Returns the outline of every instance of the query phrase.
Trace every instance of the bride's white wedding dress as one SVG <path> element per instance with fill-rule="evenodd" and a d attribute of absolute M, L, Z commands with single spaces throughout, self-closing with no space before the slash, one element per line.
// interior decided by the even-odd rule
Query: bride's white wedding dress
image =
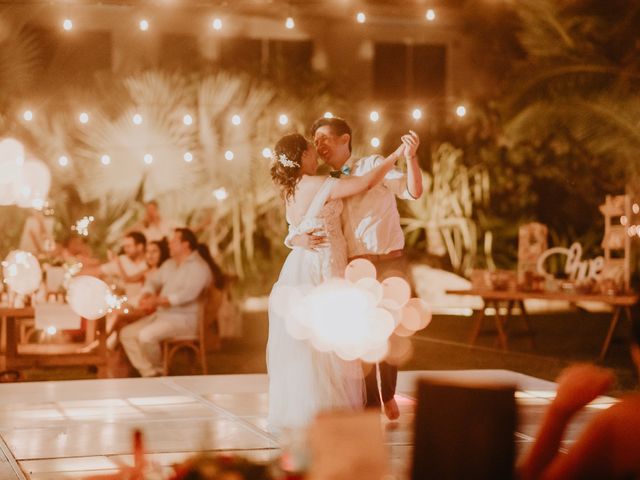
<path fill-rule="evenodd" d="M 328 247 L 313 251 L 302 248 L 294 248 L 287 257 L 269 299 L 269 336 L 267 348 L 267 363 L 269 378 L 269 400 L 268 423 L 270 430 L 277 431 L 287 428 L 297 428 L 306 426 L 319 411 L 335 409 L 358 409 L 363 407 L 364 387 L 360 363 L 344 361 L 334 354 L 316 351 L 308 341 L 296 339 L 287 332 L 286 321 L 280 309 L 275 307 L 274 296 L 281 287 L 294 287 L 315 286 L 332 277 L 342 277 L 347 263 L 346 242 L 342 232 L 340 216 L 342 211 L 342 200 L 326 200 L 338 179 L 328 178 L 316 194 L 302 220 L 296 225 L 289 219 L 290 229 L 297 233 L 303 233 L 321 227 L 327 235 Z"/>

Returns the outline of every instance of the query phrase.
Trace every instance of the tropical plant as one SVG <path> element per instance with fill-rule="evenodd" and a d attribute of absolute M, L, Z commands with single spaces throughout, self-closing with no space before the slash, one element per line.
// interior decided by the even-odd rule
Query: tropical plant
<path fill-rule="evenodd" d="M 415 245 L 421 240 L 427 253 L 436 256 L 448 256 L 452 267 L 456 272 L 467 274 L 473 266 L 476 255 L 479 233 L 474 214 L 474 205 L 486 205 L 489 200 L 489 179 L 487 171 L 480 166 L 468 168 L 462 162 L 462 151 L 446 143 L 439 146 L 434 156 L 432 174 L 423 173 L 424 192 L 421 199 L 405 203 L 410 216 L 401 219 L 409 245 Z"/>

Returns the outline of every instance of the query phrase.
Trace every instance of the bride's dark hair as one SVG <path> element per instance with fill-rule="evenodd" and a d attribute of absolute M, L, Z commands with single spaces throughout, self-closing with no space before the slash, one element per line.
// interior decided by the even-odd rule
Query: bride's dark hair
<path fill-rule="evenodd" d="M 302 156 L 309 146 L 309 143 L 303 135 L 296 133 L 283 136 L 276 144 L 273 150 L 273 158 L 270 170 L 271 177 L 273 181 L 280 190 L 282 195 L 285 200 L 289 199 L 294 195 L 296 187 L 301 177 Z"/>

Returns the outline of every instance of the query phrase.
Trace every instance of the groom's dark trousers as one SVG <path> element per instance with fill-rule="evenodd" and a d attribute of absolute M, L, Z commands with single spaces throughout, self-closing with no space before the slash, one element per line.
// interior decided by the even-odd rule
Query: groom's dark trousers
<path fill-rule="evenodd" d="M 380 396 L 385 403 L 394 398 L 396 388 L 397 376 L 397 367 L 386 362 L 382 362 L 376 365 L 365 364 L 366 407 L 378 407 L 381 405 Z M 376 266 L 378 282 L 390 277 L 397 276 L 403 278 L 411 285 L 413 294 L 413 285 L 409 274 L 408 263 L 401 250 L 397 250 L 385 255 L 368 255 L 353 258 L 364 258 L 369 260 Z M 380 387 L 378 387 L 377 371 L 380 371 Z"/>

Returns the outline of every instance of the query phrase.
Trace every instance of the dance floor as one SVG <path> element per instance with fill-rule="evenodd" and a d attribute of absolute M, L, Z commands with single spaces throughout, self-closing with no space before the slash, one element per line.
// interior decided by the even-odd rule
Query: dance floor
<path fill-rule="evenodd" d="M 53 480 L 116 472 L 119 465 L 132 463 L 131 431 L 137 427 L 143 431 L 148 457 L 160 469 L 165 469 L 198 451 L 237 452 L 252 459 L 269 461 L 279 453 L 276 440 L 266 429 L 267 397 L 267 376 L 262 374 L 244 375 L 195 376 L 21 383 L 0 385 L 0 479 L 42 479 Z M 543 412 L 554 393 L 555 384 L 513 372 L 502 370 L 476 370 L 472 371 L 418 371 L 400 373 L 397 398 L 401 411 L 400 421 L 391 426 L 383 419 L 393 478 L 406 479 L 411 457 L 415 381 L 418 377 L 505 381 L 516 383 L 520 423 L 516 437 L 519 452 L 532 441 Z M 577 436 L 589 417 L 615 400 L 601 396 L 581 414 L 568 433 L 569 442 Z"/>

